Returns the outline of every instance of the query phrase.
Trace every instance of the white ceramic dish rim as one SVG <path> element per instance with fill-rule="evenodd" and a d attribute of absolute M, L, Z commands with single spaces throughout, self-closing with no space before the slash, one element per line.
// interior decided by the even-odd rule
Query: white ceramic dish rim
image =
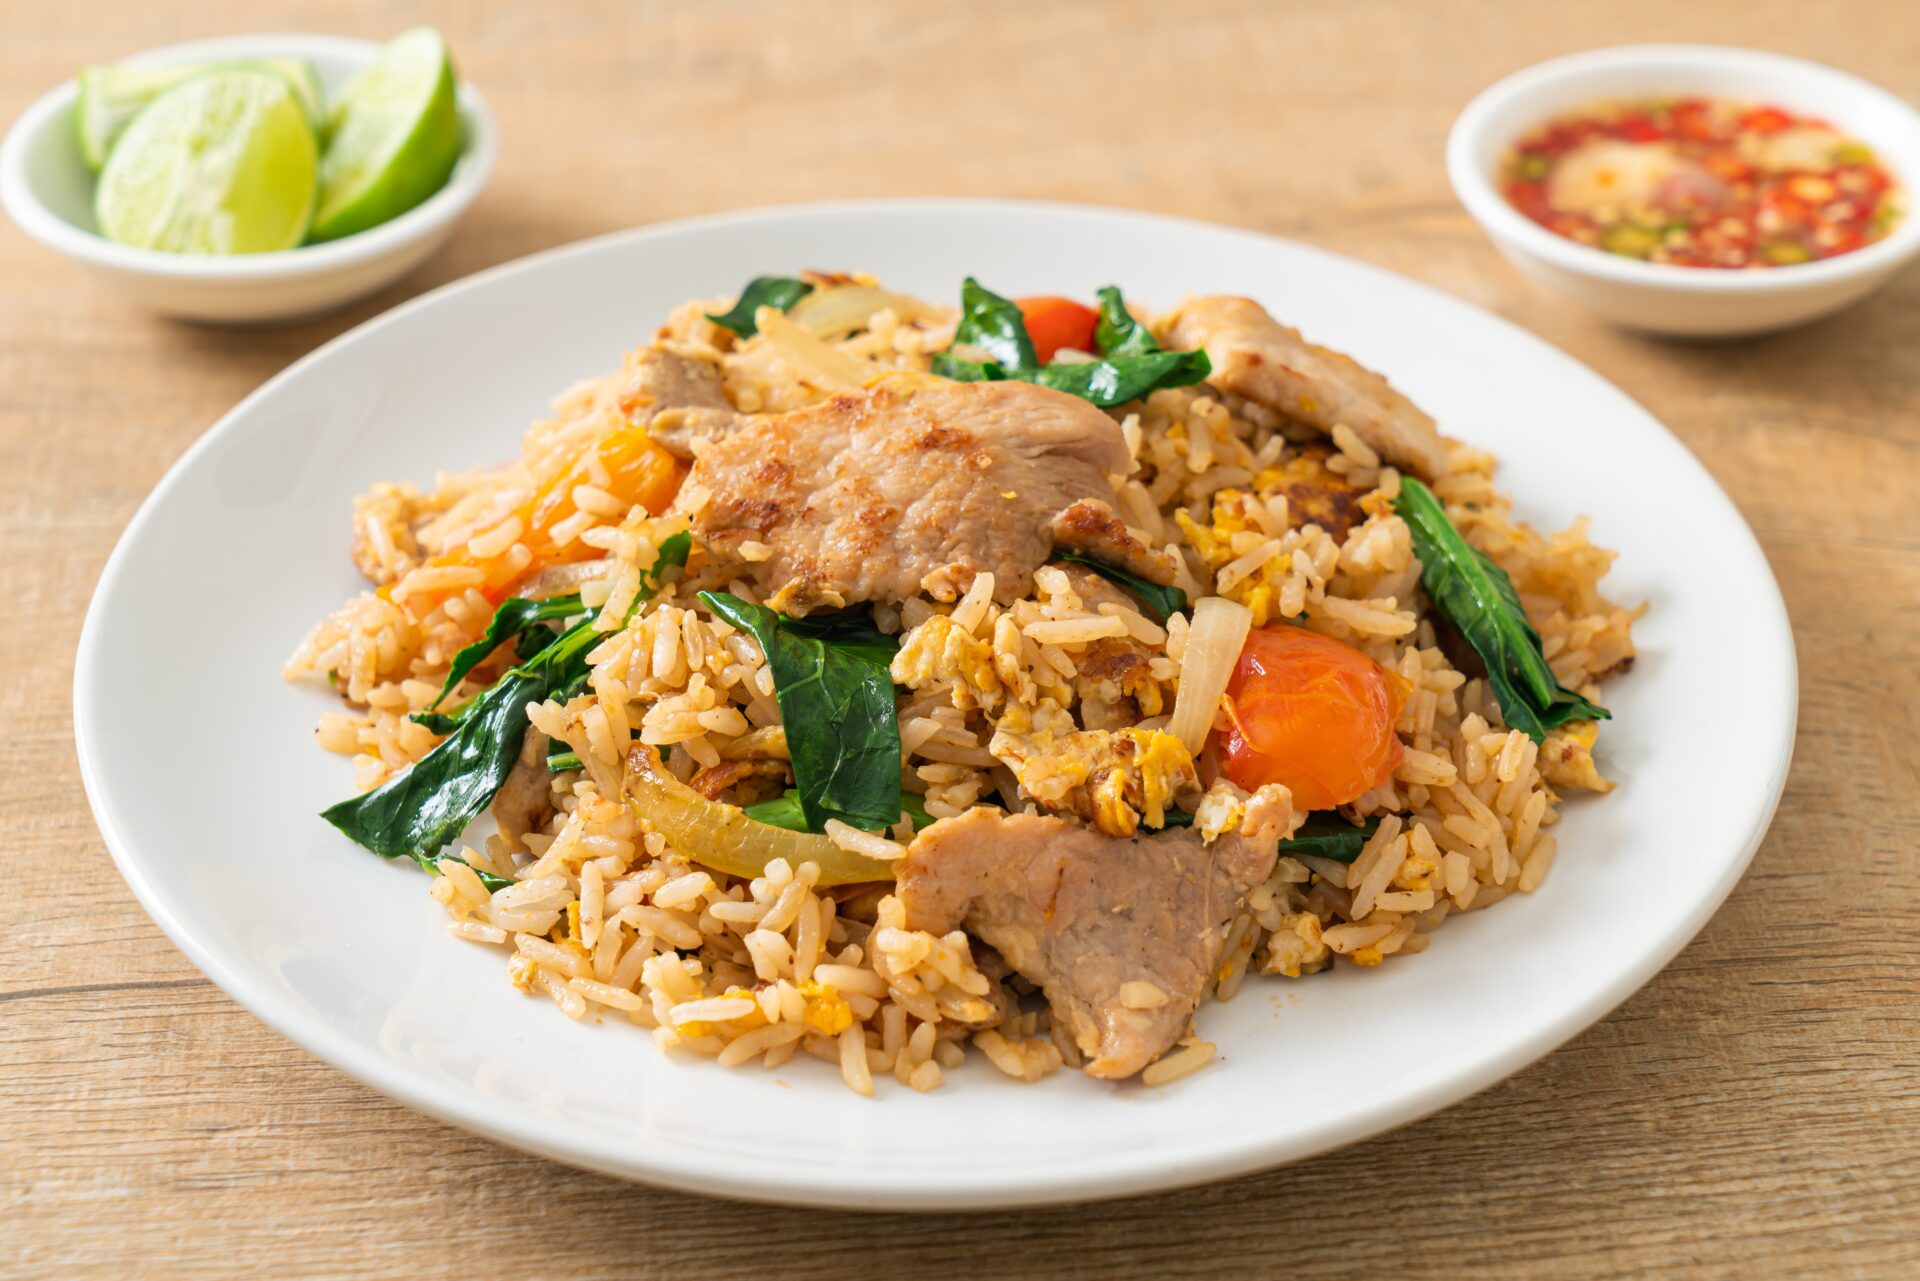
<path fill-rule="evenodd" d="M 0 201 L 22 229 L 46 245 L 73 257 L 124 271 L 189 280 L 273 280 L 320 274 L 374 257 L 411 241 L 469 205 L 488 181 L 497 158 L 498 138 L 494 120 L 483 96 L 468 80 L 459 81 L 458 97 L 465 136 L 461 155 L 445 186 L 420 204 L 387 222 L 339 240 L 270 253 L 231 255 L 178 254 L 120 244 L 72 223 L 45 205 L 26 176 L 27 153 L 34 140 L 53 126 L 78 97 L 77 79 L 69 79 L 40 97 L 23 112 L 0 144 Z M 132 66 L 164 66 L 182 62 L 279 56 L 326 57 L 365 64 L 378 55 L 379 43 L 349 37 L 289 33 L 225 36 L 153 48 L 121 60 Z"/>
<path fill-rule="evenodd" d="M 1791 759 L 1797 696 L 1795 660 L 1783 602 L 1761 551 L 1729 501 L 1680 443 L 1660 428 L 1674 455 L 1747 535 L 1748 570 L 1772 590 L 1760 607 L 1775 617 L 1774 634 L 1783 641 L 1763 662 L 1775 686 L 1761 696 L 1780 744 L 1762 785 L 1765 799 L 1735 838 L 1739 853 L 1667 932 L 1590 997 L 1564 1007 L 1469 1070 L 1329 1120 L 1315 1119 L 1275 1142 L 1258 1133 L 1236 1132 L 1203 1150 L 1183 1149 L 1174 1164 L 1144 1146 L 1098 1166 L 1026 1173 L 958 1166 L 936 1173 L 890 1167 L 870 1171 L 831 1162 L 800 1169 L 726 1150 L 639 1144 L 632 1135 L 595 1134 L 563 1143 L 537 1114 L 493 1109 L 439 1093 L 429 1081 L 264 987 L 246 970 L 234 968 L 184 927 L 134 851 L 135 841 L 105 791 L 95 738 L 105 720 L 88 681 L 103 660 L 100 607 L 170 490 L 260 402 L 332 350 L 374 338 L 383 324 L 486 282 L 619 242 L 670 238 L 688 229 L 777 223 L 796 216 L 925 211 L 959 213 L 1015 210 L 1246 239 L 1250 246 L 1273 243 L 1269 237 L 1194 220 L 1043 202 L 940 200 L 858 201 L 761 209 L 619 232 L 536 254 L 443 286 L 336 337 L 250 394 L 188 449 L 137 511 L 101 574 L 77 650 L 74 689 L 76 739 L 82 778 L 106 844 L 130 888 L 167 935 L 214 983 L 288 1039 L 372 1087 L 441 1120 L 535 1153 L 607 1173 L 730 1197 L 872 1209 L 964 1209 L 1096 1199 L 1226 1178 L 1309 1156 L 1403 1125 L 1484 1089 L 1531 1063 L 1602 1017 L 1662 969 L 1708 920 L 1741 876 L 1772 820 Z M 1569 359 L 1508 322 L 1486 315 L 1520 342 Z M 1377 269 L 1340 258 L 1343 268 L 1388 277 Z M 1390 276 L 1399 286 L 1442 297 L 1428 287 Z M 1290 244 L 1288 248 L 1332 259 L 1322 251 Z"/>
<path fill-rule="evenodd" d="M 1477 156 L 1502 109 L 1513 99 L 1574 76 L 1659 66 L 1673 66 L 1676 80 L 1684 81 L 1689 69 L 1716 66 L 1755 73 L 1812 77 L 1878 101 L 1884 109 L 1907 116 L 1920 137 L 1920 112 L 1879 86 L 1839 69 L 1788 55 L 1740 47 L 1686 44 L 1650 44 L 1610 47 L 1563 56 L 1523 68 L 1486 87 L 1463 109 L 1449 133 L 1445 159 L 1451 185 L 1472 216 L 1489 230 L 1568 271 L 1622 283 L 1700 295 L 1732 295 L 1792 291 L 1883 274 L 1920 252 L 1920 210 L 1910 206 L 1896 228 L 1881 241 L 1842 256 L 1775 270 L 1726 271 L 1638 261 L 1572 242 L 1543 228 L 1513 208 L 1492 183 Z M 1920 177 L 1920 153 L 1895 156 L 1890 163 L 1913 200 Z M 1848 121 L 1833 117 L 1833 124 L 1846 130 Z"/>

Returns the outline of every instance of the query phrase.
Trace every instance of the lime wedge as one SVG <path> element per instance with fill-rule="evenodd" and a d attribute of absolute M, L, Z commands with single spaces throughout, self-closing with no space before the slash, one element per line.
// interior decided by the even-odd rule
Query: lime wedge
<path fill-rule="evenodd" d="M 281 75 L 288 81 L 303 109 L 318 132 L 325 124 L 324 90 L 317 68 L 310 60 L 302 57 L 263 57 L 244 61 L 238 65 L 255 65 L 264 67 Z"/>
<path fill-rule="evenodd" d="M 206 71 L 164 92 L 133 120 L 111 151 L 95 192 L 95 215 L 106 237 L 125 244 L 184 253 L 251 253 L 293 248 L 303 240 L 311 219 L 317 187 L 318 151 L 312 127 L 287 79 L 264 69 L 230 67 Z"/>
<path fill-rule="evenodd" d="M 387 43 L 376 62 L 347 86 L 329 115 L 329 145 L 321 166 L 321 190 L 312 230 L 313 240 L 329 240 L 359 232 L 394 218 L 424 201 L 447 181 L 462 147 L 453 67 L 443 38 L 430 27 L 409 30 Z"/>
<path fill-rule="evenodd" d="M 258 58 L 243 64 L 190 64 L 160 67 L 94 66 L 83 69 L 78 78 L 79 89 L 75 112 L 76 129 L 83 160 L 97 173 L 104 165 L 114 143 L 136 115 L 164 91 L 217 65 L 244 65 L 265 67 L 286 78 L 317 131 L 324 121 L 321 79 L 313 64 L 303 57 Z"/>

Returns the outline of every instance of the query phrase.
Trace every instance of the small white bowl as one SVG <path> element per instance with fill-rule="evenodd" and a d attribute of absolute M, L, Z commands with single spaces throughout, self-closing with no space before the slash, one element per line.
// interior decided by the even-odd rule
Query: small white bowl
<path fill-rule="evenodd" d="M 228 256 L 176 254 L 116 244 L 97 233 L 92 211 L 93 177 L 80 156 L 73 115 L 78 89 L 72 79 L 39 99 L 17 120 L 0 145 L 0 203 L 23 231 L 86 267 L 138 303 L 162 313 L 193 320 L 239 323 L 285 320 L 320 313 L 377 290 L 408 272 L 440 246 L 490 177 L 497 153 L 497 135 L 490 112 L 478 91 L 463 81 L 457 95 L 465 136 L 462 154 L 445 186 L 415 208 L 386 223 L 340 240 L 278 252 Z M 340 37 L 286 34 L 226 37 L 164 47 L 125 60 L 135 66 L 276 56 L 303 56 L 315 64 L 328 95 L 335 94 L 380 52 L 376 43 Z"/>
<path fill-rule="evenodd" d="M 1911 199 L 1920 178 L 1920 115 L 1909 104 L 1858 77 L 1802 59 L 1753 50 L 1696 45 L 1643 45 L 1602 49 L 1547 61 L 1510 75 L 1481 92 L 1457 118 L 1447 142 L 1447 170 L 1456 195 L 1505 256 L 1523 271 L 1620 324 L 1651 332 L 1684 336 L 1730 336 L 1780 329 L 1836 311 L 1874 290 L 1920 252 L 1920 211 L 1909 207 L 1889 236 L 1869 246 L 1831 259 L 1783 267 L 1747 270 L 1704 269 L 1639 261 L 1578 244 L 1540 227 L 1508 203 L 1498 188 L 1498 170 L 1505 153 L 1529 128 L 1601 100 L 1686 94 L 1771 104 L 1820 118 L 1868 144 Z"/>

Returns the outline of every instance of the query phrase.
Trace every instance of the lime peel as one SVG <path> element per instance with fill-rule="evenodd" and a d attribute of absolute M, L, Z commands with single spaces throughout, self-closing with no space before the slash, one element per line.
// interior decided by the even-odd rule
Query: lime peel
<path fill-rule="evenodd" d="M 376 62 L 344 89 L 327 120 L 329 144 L 320 169 L 320 193 L 311 234 L 314 241 L 336 239 L 382 224 L 418 205 L 444 186 L 460 155 L 462 139 L 454 69 L 444 39 L 430 27 L 416 27 L 387 43 Z"/>

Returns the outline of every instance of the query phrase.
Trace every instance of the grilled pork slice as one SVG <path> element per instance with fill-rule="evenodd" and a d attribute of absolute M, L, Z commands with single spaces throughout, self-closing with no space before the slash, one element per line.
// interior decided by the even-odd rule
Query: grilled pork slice
<path fill-rule="evenodd" d="M 1226 834 L 1209 846 L 1190 828 L 1121 840 L 1059 818 L 1010 814 L 982 808 L 933 824 L 918 835 L 898 864 L 898 893 L 910 927 L 943 933 L 960 926 L 996 949 L 1013 969 L 1039 985 L 1085 1057 L 1087 1074 L 1109 1080 L 1130 1077 L 1164 1052 L 1184 1033 L 1221 960 L 1230 924 L 1249 891 L 1272 872 L 1278 840 Z"/>
<path fill-rule="evenodd" d="M 1087 498 L 1073 503 L 1053 518 L 1050 529 L 1053 547 L 1065 551 L 1071 551 L 1128 572 L 1162 586 L 1172 585 L 1178 575 L 1173 552 L 1148 547 L 1132 534 L 1104 500 Z"/>
<path fill-rule="evenodd" d="M 693 458 L 693 441 L 731 431 L 743 420 L 725 396 L 718 367 L 711 362 L 686 356 L 658 347 L 648 347 L 629 356 L 618 406 L 631 422 L 645 427 L 650 438 L 683 460 Z"/>
<path fill-rule="evenodd" d="M 1108 415 L 1077 397 L 1020 382 L 940 383 L 854 393 L 790 413 L 749 420 L 704 446 L 677 501 L 708 550 L 735 560 L 773 607 L 793 615 L 865 601 L 901 601 L 923 591 L 950 601 L 981 571 L 993 572 L 997 596 L 1007 603 L 1029 593 L 1033 573 L 1051 553 L 1050 521 L 1080 498 L 1112 493 L 1107 474 L 1125 469 L 1130 458 L 1119 427 Z"/>
<path fill-rule="evenodd" d="M 1306 341 L 1298 331 L 1279 323 L 1252 299 L 1228 296 L 1204 296 L 1188 299 L 1159 323 L 1167 342 L 1177 348 L 1205 348 L 1213 368 L 1208 381 L 1326 433 L 1342 422 L 1384 459 L 1429 480 L 1447 472 L 1447 451 L 1432 419 L 1380 376 L 1344 355 Z"/>

